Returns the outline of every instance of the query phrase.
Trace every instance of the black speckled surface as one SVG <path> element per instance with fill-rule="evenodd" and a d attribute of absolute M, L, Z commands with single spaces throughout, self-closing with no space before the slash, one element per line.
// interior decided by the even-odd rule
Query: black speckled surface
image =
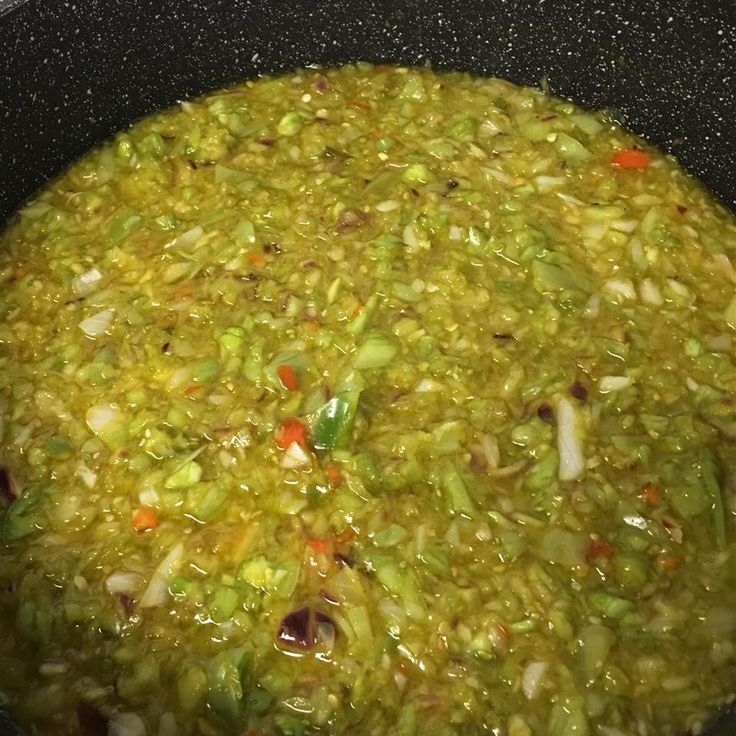
<path fill-rule="evenodd" d="M 265 71 L 277 71 L 314 63 L 333 64 L 360 59 L 449 67 L 502 76 L 534 85 L 546 74 L 553 92 L 591 107 L 611 107 L 619 111 L 629 128 L 674 155 L 734 210 L 736 205 L 736 0 L 435 0 L 99 0 L 0 0 L 0 219 L 82 152 L 134 119 L 177 100 Z"/>
<path fill-rule="evenodd" d="M 0 222 L 48 179 L 89 148 L 138 117 L 184 98 L 251 76 L 317 63 L 331 65 L 360 59 L 462 69 L 535 85 L 546 75 L 553 92 L 589 107 L 609 107 L 618 110 L 629 128 L 674 155 L 733 210 L 736 205 L 736 0 L 74 0 L 0 0 Z M 736 734 L 736 723 L 730 718 L 712 734 Z M 11 733 L 1 717 L 0 736 Z"/>

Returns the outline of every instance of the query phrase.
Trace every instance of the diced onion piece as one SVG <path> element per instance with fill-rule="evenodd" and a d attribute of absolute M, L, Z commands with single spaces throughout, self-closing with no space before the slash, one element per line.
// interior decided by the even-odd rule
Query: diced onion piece
<path fill-rule="evenodd" d="M 664 303 L 664 299 L 657 285 L 651 280 L 651 279 L 647 278 L 640 283 L 639 289 L 642 301 L 647 304 L 654 306 L 660 306 Z"/>
<path fill-rule="evenodd" d="M 675 279 L 668 279 L 667 283 L 672 292 L 685 299 L 692 299 L 692 291 L 686 285 Z"/>
<path fill-rule="evenodd" d="M 181 386 L 190 380 L 192 373 L 191 366 L 182 366 L 172 371 L 166 385 L 166 390 L 171 391 Z"/>
<path fill-rule="evenodd" d="M 101 272 L 97 268 L 93 268 L 77 276 L 73 279 L 72 284 L 73 291 L 80 296 L 84 296 L 92 292 L 102 278 Z"/>
<path fill-rule="evenodd" d="M 414 391 L 418 393 L 435 392 L 443 390 L 443 385 L 437 381 L 431 378 L 422 378 L 417 384 Z"/>
<path fill-rule="evenodd" d="M 155 506 L 160 499 L 158 492 L 154 488 L 150 487 L 146 487 L 141 490 L 138 495 L 139 497 L 139 502 L 144 506 Z"/>
<path fill-rule="evenodd" d="M 96 485 L 97 479 L 97 474 L 92 471 L 84 462 L 79 462 L 75 471 L 76 476 L 80 478 L 84 484 L 88 489 L 92 489 Z"/>
<path fill-rule="evenodd" d="M 479 438 L 479 443 L 483 453 L 483 455 L 487 463 L 487 467 L 493 469 L 498 468 L 500 461 L 500 455 L 498 443 L 496 436 L 492 434 L 481 434 Z"/>
<path fill-rule="evenodd" d="M 164 248 L 177 247 L 183 247 L 194 244 L 204 234 L 204 230 L 201 226 L 197 226 L 185 232 L 165 245 Z"/>
<path fill-rule="evenodd" d="M 569 399 L 563 397 L 558 403 L 556 416 L 557 420 L 557 444 L 559 456 L 559 466 L 558 475 L 560 480 L 565 481 L 575 480 L 583 474 L 585 467 L 582 444 L 579 435 L 578 419 L 575 407 Z"/>
<path fill-rule="evenodd" d="M 527 699 L 531 700 L 539 693 L 542 682 L 549 666 L 549 662 L 539 661 L 528 663 L 522 675 L 522 690 Z"/>
<path fill-rule="evenodd" d="M 700 387 L 700 383 L 699 385 L 695 380 L 688 376 L 686 379 L 686 385 L 689 390 L 693 392 L 697 391 Z"/>
<path fill-rule="evenodd" d="M 109 327 L 115 314 L 112 310 L 106 309 L 88 317 L 81 322 L 79 326 L 82 331 L 89 337 L 96 337 L 104 333 Z"/>
<path fill-rule="evenodd" d="M 388 212 L 397 209 L 401 206 L 399 200 L 386 200 L 378 203 L 375 207 L 377 211 L 382 212 Z"/>
<path fill-rule="evenodd" d="M 568 180 L 564 177 L 542 176 L 535 177 L 534 182 L 538 190 L 544 192 L 559 186 L 564 186 Z"/>
<path fill-rule="evenodd" d="M 585 204 L 581 200 L 571 195 L 562 192 L 558 192 L 557 195 L 562 201 L 569 205 L 574 206 L 582 206 Z"/>
<path fill-rule="evenodd" d="M 736 270 L 727 255 L 723 253 L 713 255 L 713 259 L 718 267 L 729 277 L 731 281 L 736 281 Z"/>
<path fill-rule="evenodd" d="M 450 225 L 448 232 L 448 236 L 450 240 L 455 241 L 460 241 L 463 237 L 463 233 L 462 228 L 456 225 Z"/>
<path fill-rule="evenodd" d="M 490 119 L 486 119 L 479 125 L 479 132 L 490 136 L 494 136 L 500 134 L 503 129 L 494 121 Z"/>
<path fill-rule="evenodd" d="M 705 342 L 706 347 L 713 352 L 730 352 L 732 348 L 732 339 L 730 334 L 721 334 L 715 336 L 709 337 Z"/>
<path fill-rule="evenodd" d="M 638 226 L 638 222 L 635 220 L 614 220 L 611 224 L 612 229 L 620 232 L 627 233 L 632 233 L 636 230 Z"/>
<path fill-rule="evenodd" d="M 608 375 L 602 377 L 599 381 L 598 388 L 601 393 L 608 393 L 622 390 L 628 387 L 633 383 L 633 378 L 626 376 L 616 376 Z"/>
<path fill-rule="evenodd" d="M 117 408 L 109 404 L 102 404 L 93 406 L 89 409 L 86 415 L 86 421 L 88 425 L 97 436 L 101 433 L 111 424 L 120 418 L 120 413 Z"/>
<path fill-rule="evenodd" d="M 736 293 L 731 299 L 724 312 L 724 319 L 732 328 L 736 329 Z"/>
<path fill-rule="evenodd" d="M 404 229 L 402 233 L 402 239 L 404 243 L 412 249 L 415 249 L 419 247 L 419 241 L 415 231 L 411 225 L 407 225 Z"/>
<path fill-rule="evenodd" d="M 173 548 L 154 571 L 149 583 L 140 600 L 139 605 L 143 608 L 156 607 L 162 605 L 166 602 L 168 595 L 168 583 L 183 558 L 184 552 L 183 544 L 180 543 Z"/>
<path fill-rule="evenodd" d="M 514 178 L 508 174 L 498 169 L 492 168 L 485 168 L 484 171 L 485 174 L 505 185 L 510 187 L 514 185 Z"/>
<path fill-rule="evenodd" d="M 629 300 L 635 300 L 637 297 L 636 291 L 633 284 L 630 279 L 612 278 L 605 282 L 604 286 L 604 290 L 610 294 L 616 296 Z"/>
<path fill-rule="evenodd" d="M 123 594 L 131 597 L 143 587 L 144 579 L 142 575 L 136 572 L 126 571 L 116 571 L 107 576 L 104 583 L 105 590 L 110 594 L 115 595 Z"/>
<path fill-rule="evenodd" d="M 311 467 L 311 458 L 297 442 L 292 442 L 288 447 L 283 456 L 280 463 L 281 467 L 289 469 L 307 467 Z"/>
<path fill-rule="evenodd" d="M 164 712 L 159 719 L 158 736 L 179 736 L 180 730 L 173 712 Z"/>
<path fill-rule="evenodd" d="M 597 242 L 602 240 L 607 231 L 607 226 L 605 222 L 591 222 L 582 227 L 581 232 L 583 237 Z"/>
<path fill-rule="evenodd" d="M 145 724 L 141 717 L 135 713 L 129 712 L 118 712 L 113 714 L 108 721 L 108 736 L 146 736 L 146 729 Z"/>
<path fill-rule="evenodd" d="M 584 316 L 590 318 L 594 318 L 598 316 L 600 309 L 600 295 L 594 292 L 589 298 L 585 305 L 583 313 Z"/>
<path fill-rule="evenodd" d="M 70 668 L 70 664 L 63 660 L 48 660 L 43 662 L 39 666 L 39 675 L 46 677 L 51 677 L 65 674 Z"/>

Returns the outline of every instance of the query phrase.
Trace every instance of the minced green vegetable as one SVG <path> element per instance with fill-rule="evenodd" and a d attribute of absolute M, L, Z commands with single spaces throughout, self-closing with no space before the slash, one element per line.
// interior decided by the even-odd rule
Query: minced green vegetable
<path fill-rule="evenodd" d="M 736 275 L 736 221 L 674 164 L 601 114 L 495 79 L 362 64 L 249 82 L 146 118 L 75 164 L 20 211 L 0 238 L 0 704 L 34 736 L 101 732 L 157 736 L 300 735 L 565 736 L 696 733 L 736 692 Z"/>

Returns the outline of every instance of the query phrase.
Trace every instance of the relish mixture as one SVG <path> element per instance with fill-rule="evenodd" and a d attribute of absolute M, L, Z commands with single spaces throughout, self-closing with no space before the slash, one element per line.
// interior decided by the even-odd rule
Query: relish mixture
<path fill-rule="evenodd" d="M 244 83 L 142 120 L 75 164 L 14 216 L 0 240 L 0 702 L 31 735 L 190 736 L 453 736 L 676 736 L 699 732 L 736 691 L 736 220 L 671 161 L 621 129 L 610 117 L 497 79 L 361 64 Z"/>

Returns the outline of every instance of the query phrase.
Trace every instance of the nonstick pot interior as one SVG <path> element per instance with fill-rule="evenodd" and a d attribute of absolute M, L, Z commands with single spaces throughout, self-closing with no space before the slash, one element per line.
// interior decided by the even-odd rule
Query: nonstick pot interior
<path fill-rule="evenodd" d="M 176 101 L 244 78 L 313 64 L 328 65 L 364 60 L 459 69 L 537 86 L 546 77 L 552 92 L 592 108 L 612 108 L 629 128 L 675 156 L 731 208 L 736 210 L 736 4 L 731 0 L 662 0 L 654 3 L 617 0 L 184 0 L 0 0 L 0 223 L 30 195 L 82 153 L 137 118 Z M 736 733 L 736 717 L 730 715 L 711 734 L 717 736 Z M 0 736 L 16 734 L 0 710 Z"/>
<path fill-rule="evenodd" d="M 312 64 L 333 65 L 360 59 L 462 69 L 535 85 L 546 76 L 553 92 L 587 106 L 615 108 L 629 128 L 673 154 L 729 205 L 736 209 L 736 127 L 733 123 L 736 106 L 736 4 L 731 0 L 666 0 L 642 3 L 619 0 L 191 0 L 187 2 L 158 0 L 0 0 L 0 221 L 49 178 L 89 148 L 138 117 L 183 98 L 258 74 Z"/>

